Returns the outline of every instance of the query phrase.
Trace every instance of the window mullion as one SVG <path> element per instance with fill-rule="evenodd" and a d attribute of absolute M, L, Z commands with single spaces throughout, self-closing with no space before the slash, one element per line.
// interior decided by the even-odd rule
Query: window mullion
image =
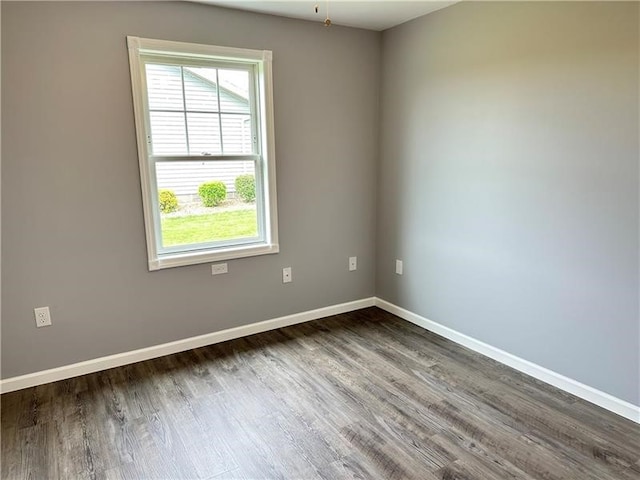
<path fill-rule="evenodd" d="M 221 153 L 224 153 L 224 143 L 222 131 L 221 105 L 220 100 L 220 90 L 219 73 L 219 69 L 216 69 L 216 84 L 217 102 L 218 106 L 219 128 L 220 141 L 221 149 Z"/>
<path fill-rule="evenodd" d="M 187 111 L 186 102 L 186 95 L 184 77 L 184 67 L 180 66 L 181 76 L 181 82 L 183 102 L 183 110 L 185 129 L 186 139 L 187 153 L 191 155 L 189 136 L 189 131 Z"/>
<path fill-rule="evenodd" d="M 257 162 L 261 160 L 261 156 L 257 154 L 240 154 L 236 155 L 204 155 L 182 156 L 171 156 L 149 155 L 149 160 L 152 162 L 175 162 L 198 161 L 248 161 Z"/>
<path fill-rule="evenodd" d="M 258 78 L 256 72 L 256 66 L 250 70 L 250 86 L 249 90 L 250 104 L 251 125 L 252 145 L 252 153 L 262 154 L 260 143 L 258 122 L 260 121 L 261 116 L 260 115 L 257 99 L 258 89 L 257 84 Z"/>

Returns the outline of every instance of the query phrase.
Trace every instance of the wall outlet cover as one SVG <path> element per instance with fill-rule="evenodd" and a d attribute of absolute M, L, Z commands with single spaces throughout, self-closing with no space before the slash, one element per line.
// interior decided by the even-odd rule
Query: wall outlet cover
<path fill-rule="evenodd" d="M 49 307 L 39 307 L 34 309 L 34 313 L 36 322 L 36 327 L 40 328 L 41 327 L 49 326 L 52 324 L 51 319 Z"/>
<path fill-rule="evenodd" d="M 228 264 L 226 263 L 218 263 L 220 264 L 215 264 L 211 265 L 211 274 L 214 275 L 224 274 L 228 273 Z"/>

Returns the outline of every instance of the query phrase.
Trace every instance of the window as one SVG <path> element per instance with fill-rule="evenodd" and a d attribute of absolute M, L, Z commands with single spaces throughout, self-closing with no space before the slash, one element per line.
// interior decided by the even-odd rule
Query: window
<path fill-rule="evenodd" d="M 278 252 L 271 72 L 271 52 L 202 45 L 128 37 L 128 42 L 149 267 L 150 270 L 272 253 Z"/>

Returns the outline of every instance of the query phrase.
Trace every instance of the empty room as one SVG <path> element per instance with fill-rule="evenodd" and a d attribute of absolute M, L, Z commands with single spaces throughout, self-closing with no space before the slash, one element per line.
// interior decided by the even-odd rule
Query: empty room
<path fill-rule="evenodd" d="M 215 1 L 1 1 L 1 46 L 0 478 L 5 479 L 197 479 L 640 480 L 640 4 L 634 1 Z"/>

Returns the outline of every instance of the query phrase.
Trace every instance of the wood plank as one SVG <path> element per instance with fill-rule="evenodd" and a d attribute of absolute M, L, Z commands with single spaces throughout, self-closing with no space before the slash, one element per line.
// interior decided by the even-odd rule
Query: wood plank
<path fill-rule="evenodd" d="M 373 307 L 140 363 L 7 394 L 1 396 L 1 478 L 147 479 L 173 478 L 253 479 L 257 478 L 452 479 L 636 480 L 640 478 L 640 426 L 630 422 Z"/>

